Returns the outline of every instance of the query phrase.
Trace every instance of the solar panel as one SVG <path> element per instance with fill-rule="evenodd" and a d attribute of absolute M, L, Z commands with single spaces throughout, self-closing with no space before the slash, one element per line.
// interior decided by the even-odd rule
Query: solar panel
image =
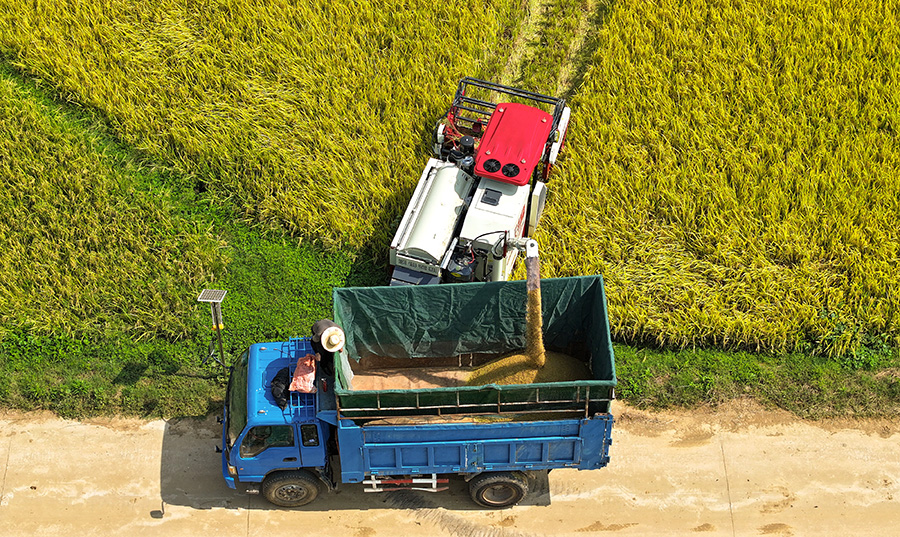
<path fill-rule="evenodd" d="M 196 300 L 202 302 L 217 303 L 221 303 L 225 296 L 227 291 L 223 290 L 204 289 Z"/>

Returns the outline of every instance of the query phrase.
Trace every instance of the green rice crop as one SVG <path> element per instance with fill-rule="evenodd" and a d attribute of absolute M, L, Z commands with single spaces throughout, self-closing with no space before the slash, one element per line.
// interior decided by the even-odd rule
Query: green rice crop
<path fill-rule="evenodd" d="M 900 344 L 900 138 L 900 3 L 894 0 L 836 2 L 787 0 L 739 1 L 666 1 L 611 3 L 605 22 L 591 38 L 596 48 L 584 81 L 570 102 L 575 113 L 568 139 L 568 153 L 557 169 L 539 239 L 546 275 L 605 274 L 614 334 L 620 340 L 667 346 L 711 346 L 769 351 L 800 350 L 833 355 Z"/>
<path fill-rule="evenodd" d="M 10 330 L 78 337 L 126 333 L 138 340 L 159 336 L 181 338 L 197 324 L 195 306 L 186 298 L 223 267 L 219 240 L 207 229 L 187 219 L 173 208 L 172 194 L 163 188 L 149 189 L 136 178 L 137 165 L 99 138 L 86 135 L 76 117 L 60 111 L 53 103 L 41 102 L 6 71 L 0 71 L 0 338 Z"/>
<path fill-rule="evenodd" d="M 198 190 L 209 190 L 247 217 L 334 248 L 389 243 L 392 221 L 404 208 L 418 178 L 435 120 L 445 111 L 461 76 L 496 73 L 514 28 L 514 0 L 478 0 L 466 3 L 389 1 L 377 4 L 365 0 L 294 2 L 279 0 L 192 2 L 157 0 L 147 2 L 74 0 L 63 7 L 57 2 L 38 0 L 30 3 L 4 2 L 5 17 L 0 20 L 0 48 L 20 69 L 45 81 L 67 99 L 100 109 L 124 142 L 168 162 L 195 179 Z"/>

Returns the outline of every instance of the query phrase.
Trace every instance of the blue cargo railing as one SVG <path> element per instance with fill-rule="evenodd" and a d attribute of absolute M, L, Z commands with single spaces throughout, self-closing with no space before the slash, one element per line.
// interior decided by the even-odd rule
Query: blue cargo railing
<path fill-rule="evenodd" d="M 290 391 L 289 403 L 283 412 L 293 423 L 311 421 L 316 418 L 316 393 L 305 393 Z M 302 356 L 314 353 L 308 338 L 291 338 L 282 344 L 282 351 L 283 355 L 287 356 L 290 363 L 291 378 L 293 378 L 294 373 L 298 361 Z"/>
<path fill-rule="evenodd" d="M 338 404 L 338 419 L 382 419 L 395 417 L 431 415 L 436 416 L 469 415 L 476 416 L 527 413 L 571 414 L 576 413 L 588 419 L 592 414 L 608 412 L 608 406 L 615 397 L 613 386 L 570 385 L 562 398 L 552 396 L 559 395 L 559 386 L 544 385 L 543 389 L 546 396 L 542 396 L 542 385 L 517 386 L 517 396 L 526 390 L 533 393 L 533 397 L 522 398 L 516 397 L 510 400 L 503 400 L 506 391 L 495 385 L 488 385 L 475 390 L 489 395 L 490 401 L 461 400 L 461 392 L 466 400 L 465 391 L 457 390 L 452 394 L 456 399 L 448 401 L 446 395 L 436 404 L 423 403 L 421 398 L 434 399 L 435 390 L 408 390 L 403 393 L 405 399 L 415 405 L 401 406 L 388 402 L 383 404 L 382 397 L 391 398 L 395 390 L 384 392 L 361 392 L 371 396 L 372 405 L 345 407 Z"/>

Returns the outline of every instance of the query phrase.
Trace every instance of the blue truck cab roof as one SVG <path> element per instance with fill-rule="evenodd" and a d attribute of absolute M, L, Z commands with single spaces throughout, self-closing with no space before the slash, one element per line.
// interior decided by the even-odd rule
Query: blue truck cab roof
<path fill-rule="evenodd" d="M 286 342 L 268 342 L 253 345 L 249 348 L 248 365 L 247 407 L 248 413 L 248 424 L 252 425 L 254 421 L 263 421 L 267 424 L 274 424 L 279 422 L 279 417 L 283 418 L 285 424 L 290 423 L 290 414 L 284 413 L 278 406 L 271 392 L 271 383 L 278 371 L 287 367 L 292 373 L 293 365 L 288 355 Z"/>
<path fill-rule="evenodd" d="M 272 381 L 280 370 L 287 368 L 290 378 L 293 374 L 298 359 L 314 353 L 309 337 L 304 338 L 292 338 L 287 341 L 252 344 L 249 348 L 246 365 L 247 391 L 247 426 L 262 425 L 274 425 L 307 422 L 318 418 L 330 422 L 336 422 L 334 395 L 322 389 L 330 390 L 334 377 L 324 375 L 320 370 L 316 372 L 316 381 L 317 393 L 289 392 L 288 407 L 282 410 L 278 405 L 271 391 Z M 317 416 L 317 410 L 324 410 L 324 416 Z"/>

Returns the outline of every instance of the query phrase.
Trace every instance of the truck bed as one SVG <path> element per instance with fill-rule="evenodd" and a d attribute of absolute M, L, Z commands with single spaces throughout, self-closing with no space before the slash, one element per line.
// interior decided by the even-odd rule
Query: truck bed
<path fill-rule="evenodd" d="M 465 380 L 472 369 L 503 354 L 523 349 L 525 342 L 525 281 L 500 282 L 414 287 L 347 288 L 334 290 L 335 321 L 346 328 L 347 344 L 338 357 L 335 389 L 338 419 L 354 420 L 358 425 L 402 417 L 414 421 L 416 417 L 469 416 L 487 422 L 492 415 L 539 415 L 543 419 L 571 419 L 575 412 L 585 417 L 608 412 L 616 381 L 603 286 L 601 276 L 542 280 L 542 299 L 544 310 L 544 339 L 547 349 L 583 359 L 590 367 L 592 378 L 578 381 L 517 385 L 466 386 Z"/>
<path fill-rule="evenodd" d="M 341 478 L 343 482 L 360 482 L 369 476 L 392 476 L 509 471 L 548 470 L 558 468 L 589 469 L 601 468 L 608 463 L 613 419 L 610 414 L 602 414 L 590 419 L 574 419 L 516 422 L 506 421 L 424 423 L 420 424 L 386 423 L 382 425 L 356 425 L 353 420 L 342 420 L 338 426 L 338 442 L 341 453 Z"/>

